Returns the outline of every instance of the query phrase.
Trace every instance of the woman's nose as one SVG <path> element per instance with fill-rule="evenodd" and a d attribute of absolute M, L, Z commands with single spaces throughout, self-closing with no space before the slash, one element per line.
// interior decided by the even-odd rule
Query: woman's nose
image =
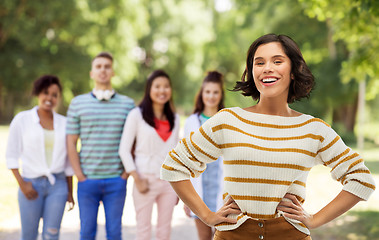
<path fill-rule="evenodd" d="M 272 64 L 269 62 L 267 62 L 264 67 L 264 72 L 269 72 L 273 70 L 272 68 Z"/>

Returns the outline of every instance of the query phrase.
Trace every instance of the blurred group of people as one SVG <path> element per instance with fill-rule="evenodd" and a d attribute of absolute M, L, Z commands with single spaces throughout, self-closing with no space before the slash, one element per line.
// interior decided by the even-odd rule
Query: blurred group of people
<path fill-rule="evenodd" d="M 180 120 L 173 103 L 171 78 L 164 70 L 157 70 L 151 73 L 147 80 L 144 96 L 140 104 L 136 108 L 133 99 L 116 92 L 112 87 L 111 79 L 114 75 L 112 54 L 102 51 L 92 61 L 90 76 L 96 84 L 91 92 L 75 97 L 71 102 L 66 117 L 54 112 L 62 93 L 62 87 L 57 75 L 43 75 L 34 82 L 32 94 L 38 98 L 38 105 L 31 109 L 17 114 L 11 123 L 6 156 L 8 168 L 12 170 L 20 188 L 18 196 L 20 208 L 22 231 L 22 239 L 37 239 L 39 223 L 43 217 L 42 239 L 58 239 L 62 217 L 67 201 L 71 210 L 74 206 L 72 175 L 76 175 L 78 181 L 77 192 L 77 200 L 79 205 L 81 225 L 80 239 L 95 239 L 96 235 L 98 207 L 101 201 L 105 211 L 107 239 L 121 239 L 121 222 L 126 194 L 127 177 L 132 176 L 134 180 L 133 198 L 136 213 L 137 231 L 137 239 L 151 239 L 151 221 L 153 205 L 157 203 L 158 215 L 156 239 L 170 239 L 172 213 L 179 199 L 168 182 L 160 179 L 160 168 L 168 152 L 175 147 L 179 139 Z M 224 106 L 223 75 L 216 71 L 207 73 L 197 99 L 193 119 L 186 124 L 186 132 L 197 128 Z M 217 189 L 221 192 L 221 174 L 219 170 L 221 165 L 218 160 L 217 171 L 211 170 L 213 175 L 208 177 L 208 182 L 214 184 L 214 176 L 218 176 Z M 210 194 L 208 198 L 213 210 L 217 210 L 214 201 L 222 202 L 221 195 Z M 22 177 L 19 170 L 19 159 L 22 164 Z M 80 139 L 80 151 L 76 150 Z"/>
<path fill-rule="evenodd" d="M 105 213 L 107 239 L 122 239 L 121 231 L 123 210 L 125 204 L 127 179 L 130 175 L 134 178 L 133 196 L 137 227 L 136 240 L 150 240 L 152 233 L 151 221 L 153 205 L 157 205 L 158 216 L 155 240 L 170 240 L 172 213 L 180 198 L 185 204 L 185 213 L 194 219 L 200 240 L 221 239 L 311 239 L 309 230 L 332 220 L 352 207 L 360 200 L 366 200 L 375 188 L 375 183 L 359 155 L 346 146 L 335 132 L 322 120 L 292 110 L 287 104 L 309 96 L 314 84 L 314 79 L 296 43 L 288 36 L 269 34 L 259 38 L 250 46 L 242 79 L 236 83 L 234 90 L 252 98 L 258 102 L 249 108 L 224 108 L 224 95 L 223 74 L 214 70 L 206 74 L 196 98 L 193 114 L 187 118 L 184 129 L 184 138 L 179 141 L 180 119 L 175 109 L 172 97 L 173 90 L 169 74 L 162 70 L 155 70 L 148 76 L 142 101 L 136 106 L 132 99 L 115 91 L 112 86 L 111 80 L 114 75 L 112 54 L 103 51 L 92 60 L 90 76 L 95 82 L 92 92 L 77 96 L 71 101 L 66 117 L 54 112 L 62 93 L 62 87 L 57 76 L 43 75 L 34 82 L 33 94 L 38 100 L 38 105 L 15 116 L 10 126 L 6 160 L 19 185 L 18 197 L 23 240 L 37 240 L 40 219 L 43 219 L 42 239 L 58 239 L 63 215 L 66 204 L 72 209 L 75 203 L 72 190 L 72 175 L 78 179 L 77 195 L 80 217 L 80 239 L 96 239 L 98 204 L 103 203 Z M 324 208 L 314 215 L 308 213 L 301 207 L 305 197 L 305 181 L 310 168 L 318 163 L 332 167 L 332 176 L 343 184 L 344 188 L 339 195 Z"/>

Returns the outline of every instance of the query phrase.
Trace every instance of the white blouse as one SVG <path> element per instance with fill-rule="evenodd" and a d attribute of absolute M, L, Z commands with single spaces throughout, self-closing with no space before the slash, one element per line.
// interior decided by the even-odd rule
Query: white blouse
<path fill-rule="evenodd" d="M 66 118 L 58 113 L 53 112 L 54 124 L 54 139 L 53 156 L 51 165 L 49 168 L 46 161 L 45 152 L 44 132 L 37 112 L 38 108 L 36 105 L 33 109 L 21 112 L 15 116 L 10 125 L 8 141 L 6 152 L 6 161 L 8 169 L 19 169 L 20 167 L 19 160 L 21 160 L 22 166 L 21 176 L 28 178 L 35 178 L 43 176 L 47 176 L 51 184 L 56 183 L 53 174 L 64 172 L 68 176 L 73 176 L 73 171 L 69 163 L 66 148 L 66 136 L 65 132 L 66 126 Z"/>
<path fill-rule="evenodd" d="M 127 174 L 135 170 L 140 173 L 152 174 L 159 178 L 160 174 L 160 169 L 165 158 L 169 151 L 177 145 L 179 138 L 179 116 L 175 114 L 175 124 L 170 136 L 166 141 L 162 139 L 153 127 L 146 123 L 142 116 L 141 110 L 138 106 L 130 112 L 126 120 L 123 131 L 119 149 L 119 153 Z M 136 145 L 134 153 L 136 158 L 134 160 L 132 156 L 131 151 L 135 138 L 136 140 Z"/>

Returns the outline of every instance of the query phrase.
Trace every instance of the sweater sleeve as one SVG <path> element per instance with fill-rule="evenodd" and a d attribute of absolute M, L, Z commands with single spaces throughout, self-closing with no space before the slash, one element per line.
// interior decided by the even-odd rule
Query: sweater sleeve
<path fill-rule="evenodd" d="M 324 165 L 330 167 L 332 178 L 342 183 L 343 187 L 343 190 L 347 191 L 365 200 L 368 199 L 375 189 L 375 182 L 368 168 L 364 164 L 364 162 L 361 156 L 346 145 L 333 129 L 327 127 L 325 136 L 325 140 L 318 151 L 318 154 Z"/>
<path fill-rule="evenodd" d="M 138 121 L 142 121 L 139 117 L 139 108 L 136 108 L 131 111 L 126 119 L 121 139 L 119 149 L 119 154 L 125 169 L 125 171 L 129 173 L 136 170 L 136 168 L 133 157 L 131 152 L 134 142 L 136 138 L 138 126 Z"/>
<path fill-rule="evenodd" d="M 197 130 L 195 132 L 191 132 L 188 137 L 182 139 L 173 150 L 170 151 L 163 164 L 161 170 L 161 179 L 169 181 L 179 181 L 188 179 L 191 177 L 198 177 L 206 168 L 206 164 L 217 160 L 222 153 L 219 143 L 222 137 L 221 133 L 215 134 L 211 128 L 216 125 L 220 118 L 219 114 L 216 114 Z"/>

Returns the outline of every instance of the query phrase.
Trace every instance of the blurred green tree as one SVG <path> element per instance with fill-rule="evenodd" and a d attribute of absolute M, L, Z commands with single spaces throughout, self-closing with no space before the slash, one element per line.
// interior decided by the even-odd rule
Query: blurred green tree
<path fill-rule="evenodd" d="M 88 75 L 82 70 L 87 68 L 88 63 L 90 59 L 84 48 L 75 43 L 82 32 L 81 28 L 85 28 L 81 14 L 77 9 L 74 1 L 69 0 L 64 2 L 54 1 L 43 2 L 39 1 L 19 1 L 5 0 L 1 2 L 0 15 L 0 64 L 2 69 L 0 73 L 0 121 L 8 121 L 21 106 L 30 105 L 30 95 L 32 83 L 37 77 L 43 74 L 54 74 L 59 76 L 65 86 L 65 94 L 70 87 L 73 92 L 77 92 L 81 89 L 88 85 Z"/>
<path fill-rule="evenodd" d="M 92 84 L 89 78 L 90 65 L 92 57 L 101 51 L 109 51 L 115 54 L 115 67 L 127 81 L 137 74 L 136 65 L 125 53 L 135 44 L 140 29 L 145 29 L 144 21 L 140 19 L 144 10 L 141 5 L 132 1 L 111 0 L 107 1 L 95 0 L 91 1 L 81 0 L 53 1 L 21 1 L 5 0 L 0 3 L 0 63 L 2 70 L 0 74 L 0 122 L 9 122 L 16 112 L 32 106 L 30 95 L 33 80 L 43 74 L 54 74 L 60 78 L 64 87 L 64 102 L 59 111 L 64 114 L 72 97 L 89 90 Z M 117 86 L 120 81 L 119 76 L 115 81 Z"/>
<path fill-rule="evenodd" d="M 187 114 L 192 110 L 194 97 L 207 70 L 218 70 L 225 74 L 226 88 L 231 90 L 240 77 L 245 67 L 246 51 L 253 40 L 263 34 L 272 32 L 292 36 L 299 45 L 316 78 L 316 88 L 309 101 L 304 100 L 293 105 L 295 109 L 324 118 L 330 123 L 342 121 L 345 128 L 351 130 L 355 122 L 357 91 L 357 80 L 364 78 L 369 79 L 368 96 L 375 97 L 378 91 L 378 64 L 374 59 L 379 43 L 375 38 L 378 34 L 378 1 L 360 0 L 349 0 L 350 5 L 336 3 L 329 0 L 250 1 L 244 0 L 194 0 L 190 1 L 168 0 L 91 0 L 68 0 L 64 2 L 52 1 L 44 2 L 3 0 L 0 5 L 0 64 L 2 68 L 0 72 L 0 121 L 8 122 L 16 112 L 31 105 L 29 93 L 32 81 L 41 74 L 47 73 L 59 75 L 64 85 L 64 104 L 60 111 L 64 114 L 68 104 L 73 96 L 90 90 L 92 83 L 88 76 L 91 58 L 100 51 L 110 51 L 114 54 L 116 76 L 113 80 L 114 86 L 119 92 L 131 96 L 138 103 L 144 91 L 144 83 L 149 73 L 158 68 L 166 70 L 173 80 L 174 97 L 177 108 L 181 113 Z M 247 106 L 252 104 L 252 99 L 227 90 L 226 106 Z"/>
<path fill-rule="evenodd" d="M 373 0 L 347 0 L 342 3 L 338 1 L 324 0 L 299 0 L 309 17 L 318 19 L 319 21 L 326 22 L 329 29 L 329 47 L 342 42 L 346 48 L 345 53 L 342 59 L 341 67 L 338 72 L 342 83 L 340 86 L 342 90 L 343 96 L 337 95 L 335 99 L 339 102 L 340 107 L 333 110 L 333 120 L 343 122 L 348 131 L 353 131 L 357 109 L 358 81 L 367 80 L 367 85 L 366 100 L 373 100 L 379 95 L 379 64 L 376 60 L 377 53 L 379 52 L 379 42 L 376 37 L 379 36 L 379 1 Z M 374 106 L 370 103 L 369 106 Z"/>

